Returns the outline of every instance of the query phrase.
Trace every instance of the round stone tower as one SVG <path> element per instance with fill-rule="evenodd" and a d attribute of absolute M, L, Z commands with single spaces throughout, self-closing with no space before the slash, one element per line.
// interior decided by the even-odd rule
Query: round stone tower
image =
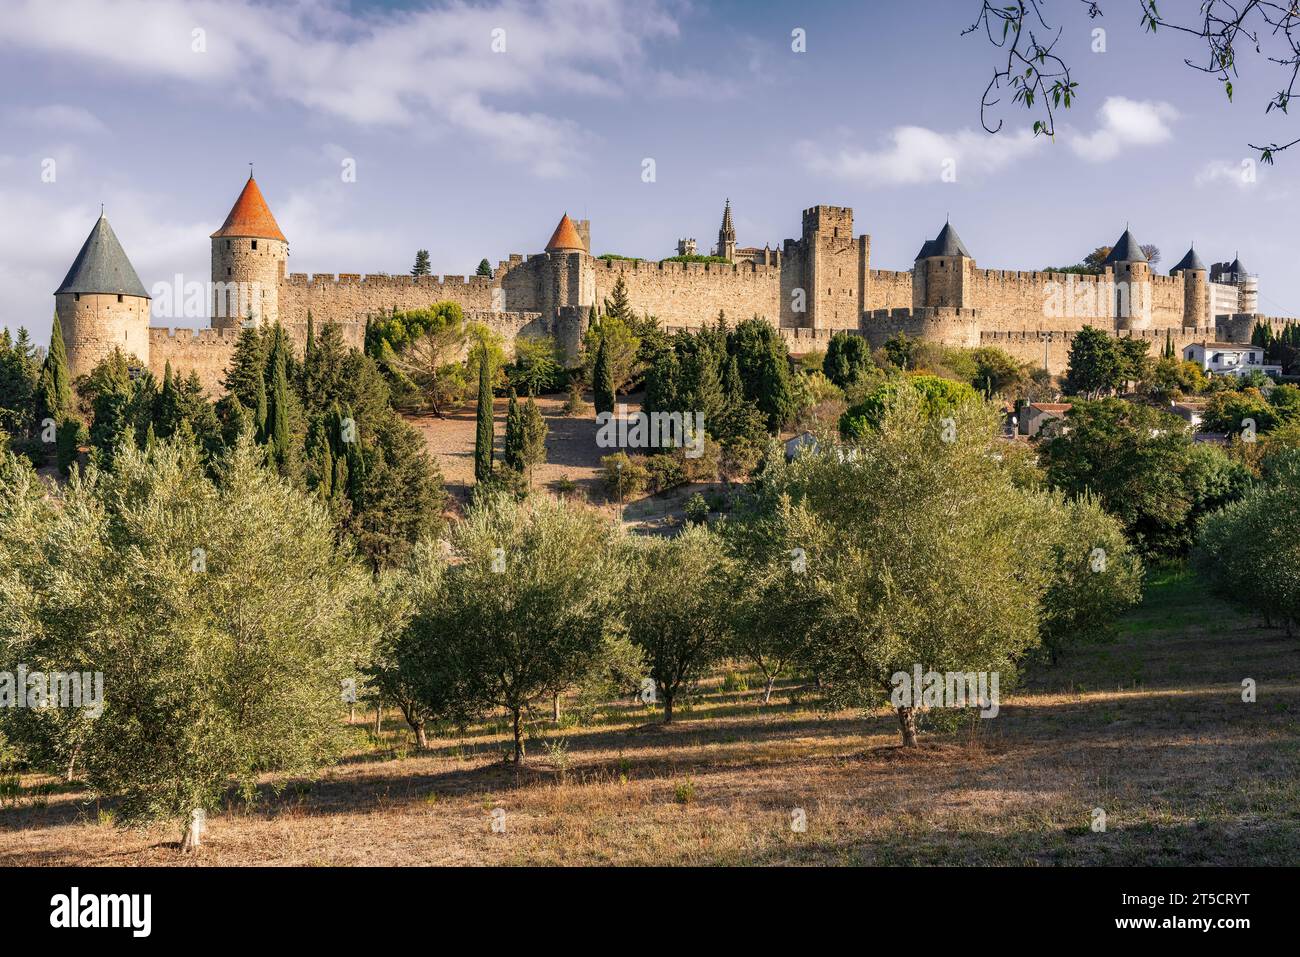
<path fill-rule="evenodd" d="M 278 285 L 286 273 L 288 242 L 278 226 L 251 172 L 249 178 L 221 228 L 211 235 L 212 323 L 213 328 L 238 328 L 251 318 L 255 325 L 278 322 Z"/>
<path fill-rule="evenodd" d="M 1208 293 L 1208 273 L 1205 265 L 1196 253 L 1193 246 L 1170 272 L 1171 276 L 1182 275 L 1184 282 L 1183 317 L 1182 324 L 1185 329 L 1192 329 L 1211 324 L 1213 320 L 1209 314 Z"/>
<path fill-rule="evenodd" d="M 1102 266 L 1111 268 L 1115 288 L 1113 294 L 1113 312 L 1116 331 L 1137 330 L 1148 328 L 1151 322 L 1153 290 L 1149 260 L 1127 227 L 1104 261 Z"/>
<path fill-rule="evenodd" d="M 591 258 L 578 228 L 565 213 L 562 217 L 545 249 L 547 255 L 546 272 L 540 287 L 539 305 L 543 313 L 554 317 L 562 307 L 589 306 L 594 300 L 594 271 Z"/>
<path fill-rule="evenodd" d="M 74 377 L 87 373 L 116 349 L 147 367 L 149 360 L 150 298 L 106 218 L 101 214 L 55 295 L 57 320 L 66 346 L 70 373 Z"/>

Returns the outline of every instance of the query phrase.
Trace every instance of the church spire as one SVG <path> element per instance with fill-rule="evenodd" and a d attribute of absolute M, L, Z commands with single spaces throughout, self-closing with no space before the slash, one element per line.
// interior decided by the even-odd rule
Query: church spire
<path fill-rule="evenodd" d="M 729 261 L 735 261 L 736 234 L 733 222 L 729 198 L 726 199 L 722 222 L 719 234 L 717 255 Z"/>

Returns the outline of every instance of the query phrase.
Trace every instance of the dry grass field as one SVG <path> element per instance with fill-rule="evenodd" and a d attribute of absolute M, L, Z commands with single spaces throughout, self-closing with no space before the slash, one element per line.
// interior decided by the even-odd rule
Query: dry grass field
<path fill-rule="evenodd" d="M 1186 573 L 1155 573 L 1146 603 L 1126 620 L 1120 641 L 1079 654 L 1052 671 L 1035 672 L 1020 693 L 1003 696 L 1001 715 L 972 729 L 927 737 L 923 749 L 900 750 L 891 714 L 820 713 L 808 691 L 786 686 L 763 708 L 752 691 L 724 690 L 720 679 L 709 684 L 669 730 L 652 725 L 654 714 L 625 702 L 612 704 L 588 724 L 555 727 L 544 708 L 536 714 L 528 766 L 519 771 L 501 763 L 504 727 L 478 726 L 463 736 L 430 740 L 430 751 L 415 754 L 409 733 L 391 713 L 378 740 L 358 724 L 356 753 L 311 781 L 269 782 L 255 805 L 234 804 L 211 818 L 207 844 L 198 855 L 182 856 L 171 829 L 125 830 L 112 825 L 112 802 L 96 803 L 77 790 L 31 780 L 0 809 L 0 865 L 182 865 L 819 864 L 979 865 L 1294 864 L 1300 860 L 1300 644 L 1204 596 Z M 1239 685 L 1247 676 L 1258 681 L 1259 701 L 1243 704 Z M 1106 832 L 1091 830 L 1091 811 L 1106 810 Z M 807 814 L 804 833 L 790 827 L 795 807 Z M 504 810 L 504 831 L 492 830 L 495 809 Z"/>

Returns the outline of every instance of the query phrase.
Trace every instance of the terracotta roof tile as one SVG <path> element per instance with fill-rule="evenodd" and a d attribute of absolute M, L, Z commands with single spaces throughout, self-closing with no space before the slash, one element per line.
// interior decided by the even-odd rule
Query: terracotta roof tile
<path fill-rule="evenodd" d="M 573 222 L 565 213 L 562 217 L 545 249 L 546 252 L 586 252 L 585 246 Z"/>
<path fill-rule="evenodd" d="M 255 180 L 251 175 L 221 228 L 212 234 L 212 238 L 224 237 L 263 238 L 287 242 L 272 214 Z"/>

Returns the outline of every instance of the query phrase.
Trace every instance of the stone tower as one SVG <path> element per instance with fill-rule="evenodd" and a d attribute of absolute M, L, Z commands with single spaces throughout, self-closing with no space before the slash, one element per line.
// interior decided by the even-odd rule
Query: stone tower
<path fill-rule="evenodd" d="M 221 228 L 211 235 L 212 323 L 213 328 L 238 328 L 251 316 L 255 325 L 278 322 L 278 285 L 286 273 L 288 242 L 278 226 L 251 172 L 249 178 Z"/>
<path fill-rule="evenodd" d="M 817 206 L 802 211 L 801 245 L 803 256 L 803 288 L 806 294 L 806 311 L 804 319 L 796 324 L 818 329 L 858 329 L 863 302 L 867 300 L 866 282 L 869 245 L 866 235 L 855 239 L 853 235 L 853 210 L 847 207 Z"/>
<path fill-rule="evenodd" d="M 1127 227 L 1103 262 L 1103 268 L 1110 267 L 1113 274 L 1114 289 L 1113 298 L 1113 313 L 1116 331 L 1143 329 L 1150 325 L 1153 288 L 1150 267 L 1147 257 Z"/>
<path fill-rule="evenodd" d="M 1170 271 L 1170 276 L 1182 275 L 1184 282 L 1183 313 L 1183 328 L 1191 329 L 1211 323 L 1214 319 L 1209 314 L 1208 291 L 1208 273 L 1205 265 L 1196 253 L 1193 245 L 1175 267 Z"/>
<path fill-rule="evenodd" d="M 975 263 L 967 248 L 950 223 L 946 222 L 937 237 L 924 243 L 915 260 L 913 271 L 913 308 L 942 307 L 967 308 L 967 292 Z"/>
<path fill-rule="evenodd" d="M 547 256 L 545 273 L 542 278 L 538 304 L 543 314 L 556 315 L 563 307 L 587 307 L 595 301 L 595 274 L 591 256 L 587 252 L 586 243 L 579 229 L 566 213 L 562 217 L 545 248 Z"/>
<path fill-rule="evenodd" d="M 150 298 L 107 220 L 102 213 L 55 294 L 57 319 L 66 345 L 70 372 L 73 377 L 89 372 L 116 348 L 147 366 L 149 361 Z"/>
<path fill-rule="evenodd" d="M 731 262 L 735 262 L 736 234 L 732 218 L 729 197 L 725 203 L 723 216 L 718 238 L 717 255 Z"/>

